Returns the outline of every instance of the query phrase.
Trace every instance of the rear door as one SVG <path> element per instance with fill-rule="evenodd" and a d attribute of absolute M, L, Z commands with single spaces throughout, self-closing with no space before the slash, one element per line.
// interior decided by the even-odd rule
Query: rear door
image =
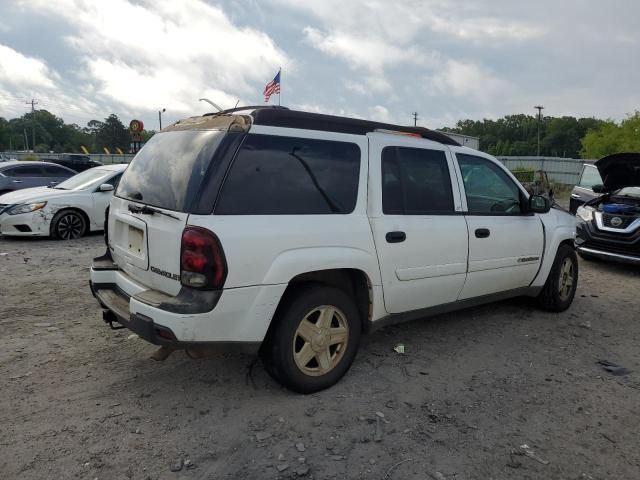
<path fill-rule="evenodd" d="M 502 292 L 528 286 L 534 278 L 540 266 L 544 245 L 544 233 L 542 223 L 536 214 L 526 213 L 524 193 L 513 179 L 497 161 L 485 157 L 463 153 L 456 153 L 458 171 L 463 185 L 465 195 L 462 199 L 466 210 L 466 219 L 469 235 L 468 275 L 459 298 L 464 299 Z"/>
<path fill-rule="evenodd" d="M 370 162 L 369 215 L 382 275 L 385 307 L 389 313 L 399 313 L 456 301 L 465 281 L 467 264 L 468 236 L 452 162 L 446 146 L 420 139 L 380 133 L 370 135 Z"/>
<path fill-rule="evenodd" d="M 116 264 L 135 280 L 150 288 L 174 295 L 180 291 L 180 253 L 182 232 L 187 222 L 191 205 L 194 200 L 207 173 L 215 151 L 225 132 L 214 130 L 199 131 L 193 130 L 164 132 L 154 135 L 132 161 L 122 177 L 110 204 L 109 227 L 109 245 Z"/>
<path fill-rule="evenodd" d="M 5 174 L 11 176 L 11 182 L 15 189 L 31 188 L 46 185 L 47 183 L 41 166 L 36 164 L 30 164 L 26 165 L 21 165 L 4 172 Z"/>

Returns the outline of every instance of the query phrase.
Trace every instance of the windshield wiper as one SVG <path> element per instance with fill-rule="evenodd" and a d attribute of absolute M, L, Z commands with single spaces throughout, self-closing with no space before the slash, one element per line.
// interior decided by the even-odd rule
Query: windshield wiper
<path fill-rule="evenodd" d="M 128 209 L 131 213 L 135 213 L 153 215 L 157 213 L 180 221 L 180 218 L 174 215 L 170 214 L 158 209 L 151 207 L 147 205 L 140 206 L 129 204 Z"/>

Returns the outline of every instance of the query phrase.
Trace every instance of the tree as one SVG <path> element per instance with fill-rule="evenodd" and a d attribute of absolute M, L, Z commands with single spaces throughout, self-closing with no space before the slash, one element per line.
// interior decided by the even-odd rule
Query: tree
<path fill-rule="evenodd" d="M 501 156 L 523 156 L 536 155 L 537 151 L 538 120 L 535 116 L 523 114 L 507 115 L 497 120 L 485 119 L 477 121 L 467 119 L 457 122 L 455 128 L 443 128 L 444 131 L 479 137 L 480 141 L 480 149 L 494 155 Z M 540 124 L 541 140 L 541 155 L 567 157 L 579 157 L 581 146 L 580 140 L 590 128 L 596 128 L 605 122 L 592 118 L 579 118 L 566 116 L 564 117 L 543 117 Z"/>
<path fill-rule="evenodd" d="M 582 139 L 582 154 L 583 158 L 597 159 L 614 153 L 623 152 L 640 152 L 640 111 L 636 111 L 634 114 L 630 115 L 618 125 L 612 121 L 608 121 L 601 125 L 588 131 Z"/>
<path fill-rule="evenodd" d="M 101 150 L 106 147 L 109 151 L 114 152 L 117 147 L 124 151 L 128 151 L 131 140 L 130 133 L 120 120 L 117 115 L 112 114 L 106 118 L 104 122 L 100 122 L 94 123 L 94 125 L 96 136 L 96 146 L 97 150 Z"/>

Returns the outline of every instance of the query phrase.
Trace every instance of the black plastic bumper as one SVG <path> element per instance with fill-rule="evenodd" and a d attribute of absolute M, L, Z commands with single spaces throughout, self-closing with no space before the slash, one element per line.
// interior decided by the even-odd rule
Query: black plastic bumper
<path fill-rule="evenodd" d="M 587 222 L 578 219 L 576 226 L 576 237 L 575 244 L 578 251 L 584 255 L 591 256 L 607 260 L 633 264 L 640 264 L 640 229 L 626 234 L 599 230 L 596 225 L 595 221 Z"/>

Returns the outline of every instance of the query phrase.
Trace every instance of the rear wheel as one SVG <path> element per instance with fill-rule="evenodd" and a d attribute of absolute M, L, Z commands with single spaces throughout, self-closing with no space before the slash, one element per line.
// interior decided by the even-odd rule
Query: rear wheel
<path fill-rule="evenodd" d="M 577 256 L 574 249 L 567 245 L 561 245 L 558 250 L 552 267 L 544 287 L 538 298 L 540 306 L 546 310 L 558 312 L 566 310 L 571 304 L 574 298 L 577 286 L 578 278 L 578 263 Z"/>
<path fill-rule="evenodd" d="M 61 240 L 69 240 L 83 237 L 87 229 L 87 224 L 82 214 L 74 210 L 64 210 L 57 213 L 54 217 L 51 223 L 51 236 L 56 239 Z"/>
<path fill-rule="evenodd" d="M 330 387 L 340 380 L 349 368 L 355 357 L 360 339 L 361 325 L 357 309 L 351 298 L 339 289 L 318 285 L 307 287 L 297 292 L 295 296 L 280 307 L 272 328 L 261 350 L 261 355 L 267 369 L 274 378 L 289 389 L 301 393 L 310 393 Z"/>

